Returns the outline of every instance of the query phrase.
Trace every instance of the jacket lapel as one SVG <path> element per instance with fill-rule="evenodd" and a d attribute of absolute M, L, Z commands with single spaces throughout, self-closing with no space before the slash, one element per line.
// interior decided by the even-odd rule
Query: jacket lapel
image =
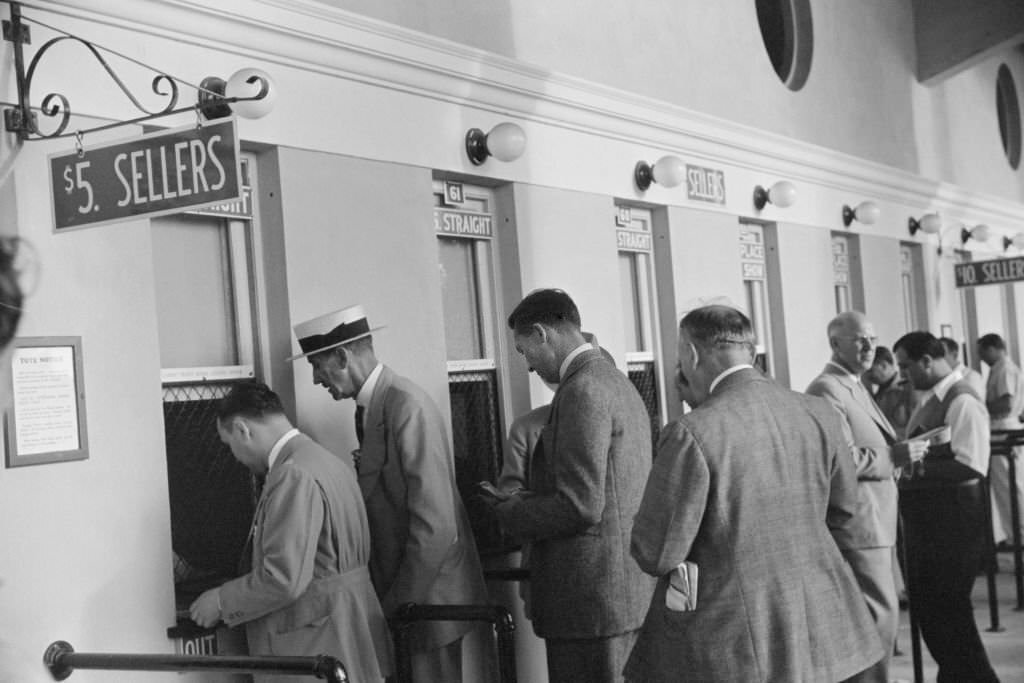
<path fill-rule="evenodd" d="M 359 483 L 364 499 L 369 497 L 375 488 L 381 472 L 387 461 L 387 426 L 384 421 L 384 403 L 394 381 L 394 373 L 385 365 L 379 377 L 369 404 L 364 415 L 364 439 L 360 448 L 361 452 L 359 467 Z"/>
<path fill-rule="evenodd" d="M 831 365 L 826 368 L 834 374 L 841 385 L 852 394 L 853 399 L 868 413 L 890 443 L 895 442 L 896 438 L 895 432 L 888 420 L 882 413 L 862 383 L 848 374 L 839 372 Z"/>

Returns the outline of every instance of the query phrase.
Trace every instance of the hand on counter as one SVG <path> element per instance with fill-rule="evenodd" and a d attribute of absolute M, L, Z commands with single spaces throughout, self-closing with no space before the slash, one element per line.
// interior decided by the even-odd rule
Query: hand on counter
<path fill-rule="evenodd" d="M 191 619 L 198 625 L 205 628 L 210 628 L 217 624 L 221 619 L 221 610 L 218 587 L 204 592 L 191 604 L 189 610 Z"/>

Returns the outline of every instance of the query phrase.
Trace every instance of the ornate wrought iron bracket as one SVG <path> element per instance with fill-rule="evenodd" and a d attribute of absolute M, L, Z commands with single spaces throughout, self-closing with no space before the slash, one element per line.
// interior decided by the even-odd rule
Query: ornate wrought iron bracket
<path fill-rule="evenodd" d="M 249 84 L 260 83 L 258 92 L 248 97 L 225 95 L 227 81 L 216 77 L 206 77 L 198 87 L 197 104 L 177 108 L 180 83 L 193 87 L 197 87 L 153 68 L 157 75 L 150 84 L 154 93 L 167 99 L 164 107 L 155 111 L 148 110 L 129 89 L 101 54 L 97 46 L 86 40 L 70 35 L 59 36 L 44 43 L 33 56 L 26 71 L 23 46 L 31 43 L 31 29 L 23 20 L 20 2 L 10 2 L 10 19 L 2 22 L 2 38 L 13 43 L 18 106 L 4 109 L 4 124 L 7 131 L 17 133 L 21 140 L 34 140 L 83 135 L 88 133 L 147 121 L 192 110 L 207 120 L 231 115 L 233 103 L 261 100 L 268 96 L 270 89 L 269 81 L 259 75 L 252 75 L 245 80 Z M 134 118 L 66 133 L 72 112 L 67 98 L 59 93 L 49 93 L 42 99 L 39 111 L 45 117 L 59 119 L 55 130 L 46 134 L 39 128 L 37 115 L 31 106 L 30 94 L 33 76 L 40 61 L 50 48 L 66 40 L 74 41 L 86 47 L 120 89 L 142 115 Z"/>

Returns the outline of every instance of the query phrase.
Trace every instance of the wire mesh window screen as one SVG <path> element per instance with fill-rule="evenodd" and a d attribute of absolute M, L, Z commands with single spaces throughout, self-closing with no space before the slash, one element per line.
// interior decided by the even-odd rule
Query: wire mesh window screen
<path fill-rule="evenodd" d="M 179 606 L 200 591 L 236 574 L 251 523 L 257 492 L 256 483 L 249 471 L 234 458 L 229 448 L 220 441 L 216 424 L 216 404 L 230 389 L 231 383 L 198 383 L 163 387 L 163 403 L 171 517 L 172 547 L 176 557 L 175 580 Z"/>
<path fill-rule="evenodd" d="M 486 503 L 480 500 L 476 491 L 476 483 L 484 480 L 496 483 L 502 464 L 502 435 L 498 405 L 497 375 L 495 370 L 449 373 L 449 388 L 457 486 L 467 511 L 479 551 L 488 554 L 507 551 L 515 545 L 509 538 L 502 535 L 495 518 Z"/>
<path fill-rule="evenodd" d="M 644 403 L 650 418 L 652 441 L 652 448 L 656 447 L 660 428 L 660 411 L 656 371 L 654 362 L 630 362 L 627 367 L 627 375 L 629 379 L 637 389 Z"/>

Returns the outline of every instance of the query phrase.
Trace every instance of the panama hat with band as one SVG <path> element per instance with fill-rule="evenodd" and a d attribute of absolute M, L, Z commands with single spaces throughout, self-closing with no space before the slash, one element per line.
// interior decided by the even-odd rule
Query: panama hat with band
<path fill-rule="evenodd" d="M 322 315 L 294 326 L 293 329 L 302 352 L 286 359 L 292 361 L 346 344 L 368 336 L 373 332 L 385 326 L 370 327 L 362 306 L 355 305 Z"/>

